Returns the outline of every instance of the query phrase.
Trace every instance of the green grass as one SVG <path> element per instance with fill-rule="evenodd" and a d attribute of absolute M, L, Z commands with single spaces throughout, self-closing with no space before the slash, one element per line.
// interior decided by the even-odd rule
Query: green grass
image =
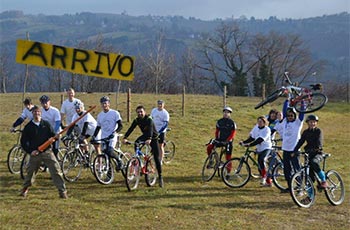
<path fill-rule="evenodd" d="M 144 104 L 148 113 L 156 104 L 157 99 L 164 99 L 171 117 L 170 126 L 172 130 L 167 136 L 178 144 L 176 155 L 172 163 L 163 167 L 165 188 L 147 187 L 142 177 L 140 187 L 135 191 L 128 193 L 121 174 L 117 174 L 115 180 L 111 185 L 103 186 L 97 183 L 89 171 L 84 171 L 80 180 L 74 183 L 66 183 L 70 199 L 61 201 L 48 173 L 39 173 L 36 181 L 25 200 L 18 196 L 22 182 L 19 176 L 8 173 L 6 162 L 7 152 L 16 140 L 16 135 L 10 134 L 8 130 L 22 109 L 20 94 L 0 94 L 1 109 L 0 114 L 0 193 L 0 220 L 2 229 L 133 229 L 137 228 L 148 229 L 321 229 L 350 229 L 350 207 L 348 194 L 344 203 L 336 207 L 330 205 L 323 194 L 317 194 L 315 205 L 309 209 L 298 208 L 293 202 L 289 194 L 280 194 L 276 188 L 260 188 L 258 180 L 251 180 L 245 187 L 238 189 L 229 189 L 217 176 L 210 183 L 202 183 L 200 175 L 205 156 L 205 144 L 214 134 L 216 120 L 222 116 L 222 98 L 217 96 L 193 95 L 186 95 L 185 117 L 182 116 L 181 95 L 159 95 L 141 94 L 131 96 L 132 108 L 132 119 L 135 115 L 134 108 L 139 104 Z M 333 155 L 328 161 L 328 167 L 335 169 L 342 175 L 348 192 L 350 183 L 349 176 L 349 105 L 342 103 L 329 103 L 320 111 L 316 113 L 320 118 L 319 126 L 324 130 L 325 151 Z M 229 97 L 226 102 L 234 108 L 233 118 L 238 126 L 236 141 L 246 138 L 259 115 L 267 114 L 271 107 L 267 106 L 260 110 L 253 110 L 259 98 L 249 98 Z M 86 106 L 97 104 L 102 94 L 85 94 L 77 93 L 77 97 L 83 100 Z M 121 94 L 118 99 L 118 107 L 124 120 L 124 133 L 130 124 L 126 122 L 126 94 Z M 60 95 L 50 93 L 53 105 L 60 108 Z M 244 150 L 235 143 L 233 157 L 241 156 Z M 111 94 L 112 107 L 116 109 L 115 94 Z M 32 93 L 28 95 L 36 101 L 41 94 Z M 282 99 L 271 105 L 281 109 Z M 132 141 L 140 134 L 138 130 L 129 137 Z M 93 113 L 95 117 L 101 109 L 97 108 Z"/>

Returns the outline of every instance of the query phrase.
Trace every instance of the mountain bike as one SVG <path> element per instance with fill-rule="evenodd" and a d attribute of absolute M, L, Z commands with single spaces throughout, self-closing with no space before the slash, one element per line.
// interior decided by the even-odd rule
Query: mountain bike
<path fill-rule="evenodd" d="M 169 164 L 173 159 L 175 155 L 176 146 L 174 142 L 170 140 L 167 140 L 167 137 L 164 141 L 164 152 L 163 161 L 165 164 Z M 167 131 L 171 131 L 171 128 L 167 128 Z"/>
<path fill-rule="evenodd" d="M 275 91 L 271 94 L 264 100 L 255 106 L 255 110 L 265 105 L 274 101 L 280 97 L 287 96 L 289 103 L 289 107 L 294 107 L 298 113 L 310 113 L 318 110 L 322 108 L 328 101 L 327 96 L 319 92 L 314 92 L 323 89 L 321 84 L 310 85 L 310 88 L 303 87 L 299 87 L 294 83 L 292 83 L 288 75 L 288 72 L 284 72 L 284 76 L 286 80 L 287 86 L 283 86 Z"/>
<path fill-rule="evenodd" d="M 20 142 L 20 136 L 22 135 L 18 135 L 17 142 L 9 151 L 7 157 L 7 164 L 9 172 L 13 174 L 18 174 L 20 173 L 21 165 L 22 160 L 25 154 L 25 153 L 22 148 Z M 14 131 L 13 129 L 13 133 L 17 133 L 21 134 L 22 132 L 23 131 L 19 129 L 15 129 Z"/>
<path fill-rule="evenodd" d="M 304 155 L 304 160 L 305 162 L 300 171 L 296 172 L 292 177 L 290 184 L 290 193 L 293 200 L 298 206 L 305 208 L 309 208 L 314 204 L 316 196 L 316 192 L 313 181 L 316 180 L 317 184 L 317 188 L 320 193 L 324 190 L 326 197 L 330 204 L 335 205 L 333 206 L 340 205 L 344 201 L 345 195 L 345 190 L 344 183 L 339 173 L 332 169 L 326 172 L 325 169 L 326 163 L 326 159 L 332 155 L 325 153 L 322 154 L 323 160 L 323 165 L 322 169 L 326 175 L 326 179 L 328 186 L 324 189 L 320 186 L 321 182 L 317 174 L 312 171 L 309 164 L 309 153 L 305 152 L 298 153 Z"/>
<path fill-rule="evenodd" d="M 281 179 L 277 177 L 281 176 L 278 174 L 275 175 L 274 173 L 280 173 L 280 171 L 273 172 L 277 165 L 283 164 L 282 163 L 282 158 L 280 152 L 282 148 L 276 144 L 280 141 L 282 141 L 282 139 L 276 139 L 271 141 L 273 144 L 271 152 L 265 157 L 264 162 L 266 168 L 267 178 L 272 180 L 273 182 L 275 179 L 276 186 L 278 187 Z M 283 177 L 284 179 L 284 174 Z"/>
<path fill-rule="evenodd" d="M 202 179 L 204 182 L 208 182 L 213 178 L 217 171 L 219 177 L 220 175 L 220 170 L 224 164 L 225 163 L 222 158 L 226 154 L 226 150 L 225 145 L 226 147 L 226 142 L 221 142 L 214 139 L 210 139 L 210 141 L 205 145 L 208 146 L 209 144 L 213 144 L 214 146 L 211 152 L 206 159 L 202 168 Z"/>
<path fill-rule="evenodd" d="M 115 134 L 119 136 L 118 137 L 116 145 L 113 150 L 115 155 L 119 156 L 120 161 L 121 165 L 119 165 L 116 159 L 110 157 L 108 153 L 108 148 L 109 142 L 113 137 L 113 136 L 93 141 L 96 142 L 101 142 L 102 154 L 96 156 L 94 160 L 93 167 L 94 175 L 97 181 L 103 185 L 107 185 L 111 183 L 114 179 L 114 172 L 121 172 L 124 178 L 126 175 L 126 166 L 128 161 L 131 157 L 131 153 L 123 152 L 121 149 L 121 143 L 120 138 L 123 134 Z"/>
<path fill-rule="evenodd" d="M 135 153 L 127 163 L 125 180 L 128 191 L 131 191 L 137 189 L 141 175 L 145 175 L 145 181 L 148 186 L 152 186 L 157 182 L 158 173 L 153 155 L 146 154 L 141 151 L 141 147 L 146 144 L 143 142 L 132 142 L 128 141 L 127 144 L 135 144 Z"/>
<path fill-rule="evenodd" d="M 64 178 L 69 182 L 73 182 L 78 180 L 81 175 L 83 168 L 89 168 L 92 174 L 94 174 L 93 166 L 93 162 L 96 156 L 96 152 L 93 145 L 91 143 L 87 144 L 82 144 L 77 136 L 73 136 L 73 137 L 68 146 L 67 152 L 64 156 L 61 165 Z M 86 153 L 83 152 L 82 148 L 87 145 L 89 146 L 89 151 Z"/>

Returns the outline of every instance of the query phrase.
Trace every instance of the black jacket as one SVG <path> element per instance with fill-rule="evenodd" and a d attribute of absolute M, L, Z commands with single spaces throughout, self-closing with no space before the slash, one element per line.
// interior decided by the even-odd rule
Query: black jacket
<path fill-rule="evenodd" d="M 21 145 L 25 152 L 30 153 L 35 150 L 37 150 L 40 145 L 41 145 L 50 138 L 56 135 L 52 127 L 49 123 L 49 122 L 45 120 L 41 120 L 39 126 L 35 124 L 33 120 L 32 120 L 24 127 L 21 138 Z"/>
<path fill-rule="evenodd" d="M 127 131 L 124 136 L 125 139 L 128 138 L 128 137 L 136 127 L 138 125 L 142 133 L 146 140 L 149 139 L 155 139 L 158 137 L 158 133 L 155 127 L 155 125 L 151 117 L 147 115 L 144 116 L 146 117 L 140 118 L 138 117 L 134 119 L 131 125 Z"/>

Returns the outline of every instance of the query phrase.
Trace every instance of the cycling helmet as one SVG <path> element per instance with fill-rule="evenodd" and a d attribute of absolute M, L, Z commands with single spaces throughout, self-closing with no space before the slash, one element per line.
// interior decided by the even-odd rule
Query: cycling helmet
<path fill-rule="evenodd" d="M 306 118 L 306 122 L 311 121 L 309 120 L 317 121 L 317 123 L 319 119 L 318 116 L 312 114 L 310 115 Z"/>
<path fill-rule="evenodd" d="M 232 108 L 228 106 L 226 106 L 223 108 L 223 112 L 226 111 L 230 112 L 231 114 L 233 112 Z"/>
<path fill-rule="evenodd" d="M 84 104 L 83 103 L 79 101 L 75 101 L 74 103 L 75 109 L 79 109 L 83 110 L 84 108 Z"/>
<path fill-rule="evenodd" d="M 42 95 L 39 99 L 39 100 L 41 103 L 45 103 L 49 101 L 50 101 L 50 100 L 49 96 L 45 95 Z"/>
<path fill-rule="evenodd" d="M 100 103 L 103 103 L 108 101 L 109 102 L 110 102 L 110 98 L 108 96 L 104 96 L 100 99 Z"/>
<path fill-rule="evenodd" d="M 286 113 L 293 113 L 296 118 L 297 114 L 297 113 L 295 108 L 293 107 L 289 107 L 288 109 L 287 107 Z"/>

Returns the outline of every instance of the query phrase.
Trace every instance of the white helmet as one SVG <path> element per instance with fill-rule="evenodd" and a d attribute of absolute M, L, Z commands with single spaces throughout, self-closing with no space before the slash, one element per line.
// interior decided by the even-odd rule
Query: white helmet
<path fill-rule="evenodd" d="M 223 112 L 226 111 L 230 112 L 231 114 L 233 112 L 232 108 L 228 106 L 226 106 L 223 108 Z"/>

